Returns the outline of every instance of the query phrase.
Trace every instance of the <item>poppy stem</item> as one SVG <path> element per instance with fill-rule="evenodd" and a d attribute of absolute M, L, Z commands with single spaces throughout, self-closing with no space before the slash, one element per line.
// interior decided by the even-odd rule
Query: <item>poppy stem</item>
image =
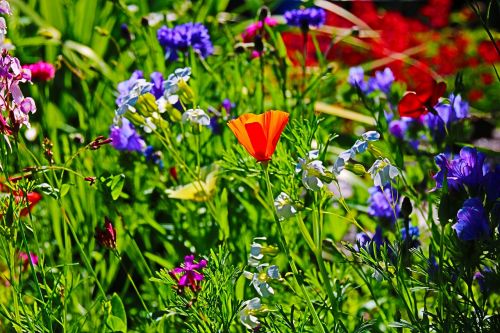
<path fill-rule="evenodd" d="M 320 328 L 320 332 L 326 333 L 324 329 L 323 325 L 318 315 L 303 283 L 303 280 L 298 278 L 299 274 L 297 267 L 291 256 L 288 245 L 281 226 L 281 223 L 278 218 L 274 209 L 273 210 L 273 216 L 277 226 L 278 234 L 281 244 L 293 273 L 293 278 L 295 283 L 299 286 L 304 297 L 306 301 L 307 306 L 310 311 L 314 321 L 318 326 Z M 269 161 L 266 161 L 261 163 L 264 172 L 268 195 L 272 208 L 274 204 L 274 197 L 272 192 L 272 188 L 268 171 Z"/>

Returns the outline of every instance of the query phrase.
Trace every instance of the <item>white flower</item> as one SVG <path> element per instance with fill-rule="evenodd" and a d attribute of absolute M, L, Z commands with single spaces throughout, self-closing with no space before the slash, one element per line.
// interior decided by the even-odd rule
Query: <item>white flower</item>
<path fill-rule="evenodd" d="M 133 85 L 129 92 L 124 98 L 122 103 L 116 111 L 116 115 L 124 115 L 127 111 L 136 112 L 134 107 L 139 97 L 140 96 L 149 92 L 154 84 L 148 82 L 144 79 L 138 79 Z"/>
<path fill-rule="evenodd" d="M 368 171 L 374 181 L 374 185 L 378 187 L 386 185 L 389 181 L 393 179 L 399 175 L 399 170 L 391 164 L 387 158 L 383 158 L 385 159 L 380 159 L 376 160 L 372 166 Z"/>
<path fill-rule="evenodd" d="M 157 126 L 154 123 L 154 121 L 152 117 L 148 117 L 144 119 L 145 122 L 143 126 L 144 132 L 149 133 L 151 133 L 156 130 Z"/>
<path fill-rule="evenodd" d="M 210 119 L 208 115 L 201 109 L 189 109 L 182 115 L 182 119 L 184 122 L 189 121 L 189 122 L 205 126 L 208 126 L 210 123 Z"/>
<path fill-rule="evenodd" d="M 177 93 L 179 89 L 179 84 L 181 80 L 185 82 L 186 82 L 190 79 L 191 71 L 190 67 L 185 67 L 187 68 L 179 68 L 175 70 L 173 74 L 170 74 L 166 81 L 164 81 L 165 93 L 166 97 Z"/>
<path fill-rule="evenodd" d="M 318 158 L 319 152 L 318 150 L 313 150 L 308 153 L 307 157 L 303 159 L 299 157 L 299 161 L 295 169 L 296 173 L 302 172 L 302 181 L 305 188 L 314 191 L 320 190 L 323 186 L 323 181 L 319 178 L 322 176 L 326 176 L 325 169 L 321 160 L 315 160 Z"/>
<path fill-rule="evenodd" d="M 261 325 L 258 318 L 254 315 L 258 313 L 262 306 L 260 299 L 257 297 L 250 300 L 243 302 L 242 307 L 240 311 L 240 320 L 243 325 L 249 329 L 252 330 Z"/>
<path fill-rule="evenodd" d="M 166 112 L 169 105 L 173 105 L 177 103 L 179 99 L 179 96 L 177 95 L 172 95 L 168 96 L 163 96 L 156 100 L 156 103 L 158 107 L 159 112 L 162 113 Z"/>
<path fill-rule="evenodd" d="M 380 135 L 378 132 L 374 131 L 369 131 L 362 134 L 362 136 L 363 140 L 368 141 L 377 141 L 380 139 Z"/>
<path fill-rule="evenodd" d="M 251 285 L 253 285 L 258 294 L 262 297 L 267 297 L 274 294 L 274 290 L 268 283 L 269 280 L 278 279 L 280 278 L 278 267 L 274 265 L 269 267 L 267 270 L 263 269 L 269 265 L 267 264 L 262 264 L 257 266 L 257 272 L 255 273 L 244 271 L 243 274 L 245 277 L 251 280 Z"/>
<path fill-rule="evenodd" d="M 333 166 L 333 172 L 337 175 L 339 175 L 341 171 L 345 168 L 345 166 L 349 160 L 355 156 L 355 152 L 351 149 L 349 149 L 339 154 L 339 155 Z"/>
<path fill-rule="evenodd" d="M 284 193 L 286 192 L 281 192 L 275 200 L 274 205 L 276 209 L 277 214 L 280 220 L 288 219 L 289 218 L 294 216 L 297 212 L 297 210 L 292 203 L 292 201 L 288 194 Z"/>

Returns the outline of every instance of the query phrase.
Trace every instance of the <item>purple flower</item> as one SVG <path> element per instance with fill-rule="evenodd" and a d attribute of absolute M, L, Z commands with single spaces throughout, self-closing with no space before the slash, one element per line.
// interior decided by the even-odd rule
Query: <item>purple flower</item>
<path fill-rule="evenodd" d="M 203 58 L 205 58 L 213 53 L 213 46 L 208 31 L 205 26 L 200 23 L 194 23 L 190 22 L 176 26 L 173 28 L 169 28 L 165 26 L 161 27 L 157 32 L 157 38 L 160 43 L 165 49 L 166 55 L 165 54 L 166 59 L 173 61 L 178 58 L 178 52 L 186 53 L 190 47 Z"/>
<path fill-rule="evenodd" d="M 462 208 L 457 212 L 457 222 L 452 227 L 456 232 L 459 239 L 467 241 L 470 240 L 476 240 L 489 235 L 490 230 L 486 214 L 483 206 L 479 198 L 472 198 L 465 201 Z"/>
<path fill-rule="evenodd" d="M 288 11 L 284 13 L 284 17 L 288 25 L 293 26 L 299 27 L 303 30 L 307 30 L 310 27 L 320 27 L 325 23 L 326 15 L 324 10 L 320 8 L 307 8 L 303 9 L 296 9 Z"/>
<path fill-rule="evenodd" d="M 226 111 L 226 115 L 229 115 L 232 109 L 235 108 L 236 104 L 231 102 L 230 99 L 227 98 L 223 100 L 221 104 L 222 104 L 222 106 Z"/>
<path fill-rule="evenodd" d="M 375 234 L 367 233 L 359 233 L 356 235 L 356 239 L 357 245 L 354 247 L 356 251 L 359 251 L 360 249 L 364 249 L 371 252 L 371 243 L 375 244 L 376 248 L 377 252 L 378 251 L 385 241 L 383 237 L 383 234 L 382 229 L 380 226 L 376 228 Z"/>
<path fill-rule="evenodd" d="M 150 76 L 151 82 L 153 85 L 151 89 L 150 93 L 154 95 L 157 100 L 163 96 L 165 88 L 164 87 L 164 80 L 163 75 L 159 72 L 152 72 Z"/>
<path fill-rule="evenodd" d="M 379 90 L 383 92 L 387 95 L 389 95 L 392 84 L 393 83 L 395 79 L 393 74 L 390 68 L 386 68 L 382 71 L 376 71 L 375 73 L 375 77 L 369 79 L 368 84 L 369 88 L 371 91 L 375 90 Z"/>
<path fill-rule="evenodd" d="M 371 91 L 367 83 L 364 79 L 364 71 L 362 67 L 351 67 L 349 70 L 348 83 L 353 87 L 359 87 L 359 89 L 365 94 Z"/>
<path fill-rule="evenodd" d="M 207 262 L 204 258 L 197 263 L 194 263 L 194 255 L 189 255 L 184 257 L 184 263 L 179 267 L 173 269 L 169 273 L 173 278 L 177 280 L 179 291 L 183 291 L 185 287 L 189 287 L 193 291 L 198 291 L 200 288 L 200 281 L 204 280 L 204 275 L 199 272 L 207 266 Z M 180 278 L 177 277 L 181 274 Z"/>
<path fill-rule="evenodd" d="M 445 172 L 446 174 L 449 188 L 455 190 L 459 190 L 462 186 L 466 186 L 470 189 L 477 189 L 484 181 L 483 166 L 485 158 L 485 155 L 479 152 L 475 148 L 465 147 L 461 149 L 459 156 L 456 156 L 452 161 L 448 160 L 445 154 L 441 153 L 435 157 L 435 161 L 441 170 L 433 177 L 436 181 L 436 187 L 441 188 L 444 180 Z"/>
<path fill-rule="evenodd" d="M 490 202 L 496 201 L 500 196 L 500 165 L 497 165 L 493 170 L 483 169 L 483 173 L 485 173 L 484 182 L 485 191 L 487 196 L 487 201 Z"/>
<path fill-rule="evenodd" d="M 394 136 L 399 139 L 403 139 L 405 138 L 405 134 L 408 130 L 413 121 L 412 119 L 407 117 L 404 117 L 398 120 L 392 120 L 389 125 L 389 132 Z"/>
<path fill-rule="evenodd" d="M 119 106 L 123 104 L 123 103 L 127 97 L 130 91 L 138 79 L 143 79 L 144 77 L 143 72 L 139 70 L 135 70 L 132 74 L 129 80 L 123 81 L 119 83 L 117 88 L 119 93 L 119 95 L 116 100 L 116 104 Z"/>
<path fill-rule="evenodd" d="M 484 267 L 482 271 L 479 271 L 474 274 L 473 279 L 477 281 L 480 289 L 481 293 L 486 295 L 490 294 L 492 288 L 492 283 L 494 283 L 491 278 L 494 274 L 492 270 L 488 267 Z"/>
<path fill-rule="evenodd" d="M 136 131 L 133 125 L 129 120 L 125 118 L 121 118 L 121 125 L 116 123 L 111 126 L 110 131 L 110 137 L 112 141 L 111 145 L 118 150 L 133 151 L 142 151 L 145 147 L 145 142 Z"/>
<path fill-rule="evenodd" d="M 383 190 L 379 187 L 372 187 L 369 189 L 370 197 L 368 201 L 369 205 L 368 212 L 369 215 L 380 218 L 386 221 L 393 223 L 395 222 L 400 213 L 400 208 L 398 204 L 399 199 L 397 191 L 389 186 L 385 186 Z"/>
<path fill-rule="evenodd" d="M 441 117 L 433 114 L 431 113 L 427 113 L 424 117 L 424 121 L 427 126 L 428 127 L 433 138 L 436 142 L 442 142 L 446 135 L 445 124 L 445 123 Z"/>
<path fill-rule="evenodd" d="M 451 104 L 445 103 L 439 103 L 434 107 L 437 112 L 439 116 L 444 122 L 448 126 L 459 119 L 467 118 L 469 114 L 469 105 L 467 101 L 463 100 L 459 93 L 456 97 L 454 94 L 450 94 L 449 99 Z"/>

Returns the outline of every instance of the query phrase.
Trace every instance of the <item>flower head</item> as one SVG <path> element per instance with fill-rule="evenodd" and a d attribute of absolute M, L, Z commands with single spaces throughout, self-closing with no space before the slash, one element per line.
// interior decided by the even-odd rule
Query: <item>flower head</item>
<path fill-rule="evenodd" d="M 467 118 L 469 115 L 469 104 L 467 101 L 463 100 L 460 94 L 455 96 L 452 92 L 448 98 L 451 103 L 445 103 L 441 102 L 436 105 L 435 108 L 439 116 L 447 126 L 456 121 L 460 119 Z"/>
<path fill-rule="evenodd" d="M 39 61 L 39 62 L 33 64 L 23 65 L 23 68 L 28 69 L 31 71 L 31 76 L 32 80 L 44 82 L 49 81 L 53 79 L 55 75 L 55 67 L 51 64 L 43 61 Z"/>
<path fill-rule="evenodd" d="M 446 85 L 443 81 L 438 83 L 432 79 L 423 81 L 414 91 L 407 91 L 399 103 L 398 106 L 399 113 L 401 117 L 419 118 L 422 115 L 426 114 L 437 104 L 439 99 L 444 93 L 446 89 Z"/>
<path fill-rule="evenodd" d="M 128 111 L 135 112 L 135 106 L 140 96 L 150 92 L 153 84 L 148 82 L 144 79 L 137 79 L 129 86 L 129 90 L 125 93 L 126 89 L 123 89 L 124 92 L 123 95 L 119 84 L 118 89 L 120 91 L 120 95 L 117 100 L 118 108 L 116 111 L 116 115 L 123 115 Z M 130 84 L 130 80 L 126 81 Z"/>
<path fill-rule="evenodd" d="M 185 122 L 189 122 L 194 124 L 198 124 L 204 126 L 209 126 L 210 124 L 210 117 L 206 114 L 204 110 L 200 109 L 188 109 L 182 116 L 182 120 Z"/>
<path fill-rule="evenodd" d="M 324 186 L 323 182 L 327 177 L 326 169 L 323 165 L 323 161 L 317 160 L 319 152 L 318 150 L 314 150 L 309 152 L 305 158 L 299 158 L 299 161 L 295 169 L 296 173 L 302 172 L 302 182 L 305 188 L 314 191 L 318 191 Z"/>
<path fill-rule="evenodd" d="M 374 90 L 379 90 L 386 94 L 387 95 L 389 95 L 392 84 L 393 83 L 395 79 L 393 74 L 390 68 L 386 68 L 382 71 L 376 71 L 374 77 L 369 79 L 368 83 L 368 87 L 373 91 Z"/>
<path fill-rule="evenodd" d="M 251 284 L 253 285 L 257 292 L 261 297 L 267 297 L 274 294 L 274 289 L 270 286 L 268 282 L 274 279 L 276 280 L 280 278 L 278 267 L 274 265 L 268 267 L 268 264 L 261 264 L 256 267 L 257 271 L 256 273 L 253 273 L 246 271 L 243 273 L 245 277 L 251 280 Z"/>
<path fill-rule="evenodd" d="M 440 154 L 435 157 L 435 162 L 441 170 L 433 176 L 436 181 L 436 187 L 441 188 L 443 184 L 445 175 L 447 179 L 448 187 L 453 190 L 458 190 L 465 186 L 471 189 L 476 189 L 484 183 L 483 163 L 484 165 L 485 155 L 479 152 L 475 148 L 465 147 L 461 149 L 459 156 L 457 156 L 452 160 L 448 160 L 445 154 Z"/>
<path fill-rule="evenodd" d="M 385 158 L 381 158 L 376 160 L 372 166 L 368 171 L 371 175 L 371 176 L 374 181 L 374 185 L 378 187 L 382 186 L 382 187 L 389 183 L 393 179 L 399 175 L 399 170 L 391 164 L 389 160 Z"/>
<path fill-rule="evenodd" d="M 456 232 L 459 239 L 464 240 L 476 240 L 488 236 L 490 231 L 487 217 L 483 206 L 479 198 L 472 198 L 465 201 L 462 208 L 457 212 L 457 222 L 452 227 Z"/>
<path fill-rule="evenodd" d="M 0 3 L 0 14 L 12 15 L 12 11 L 11 11 L 9 2 L 5 0 L 1 0 Z"/>
<path fill-rule="evenodd" d="M 390 222 L 393 223 L 395 222 L 400 213 L 400 208 L 398 202 L 399 201 L 398 192 L 389 185 L 388 185 L 383 188 L 377 187 L 371 187 L 369 190 L 370 195 L 369 202 L 368 214 L 372 216 L 377 217 Z"/>
<path fill-rule="evenodd" d="M 260 115 L 250 114 L 245 114 L 236 119 L 229 121 L 228 125 L 237 138 L 239 142 L 247 151 L 251 155 L 259 162 L 269 161 L 273 154 L 282 132 L 288 122 L 289 114 L 282 111 L 268 111 Z"/>
<path fill-rule="evenodd" d="M 157 36 L 158 40 L 165 50 L 165 58 L 171 61 L 177 60 L 179 53 L 187 53 L 190 47 L 203 58 L 205 58 L 213 53 L 213 46 L 207 29 L 203 24 L 190 22 L 176 26 L 173 28 L 169 28 L 165 26 L 161 27 L 157 32 Z"/>
<path fill-rule="evenodd" d="M 31 252 L 28 254 L 24 252 L 20 251 L 22 252 L 19 252 L 18 257 L 21 261 L 23 266 L 21 270 L 26 271 L 30 263 L 30 260 L 33 266 L 37 266 L 39 261 L 39 259 L 37 255 L 35 253 Z"/>
<path fill-rule="evenodd" d="M 349 70 L 348 82 L 351 86 L 356 88 L 357 86 L 363 93 L 367 93 L 371 90 L 364 78 L 364 71 L 362 67 L 358 66 L 359 67 L 351 67 Z"/>
<path fill-rule="evenodd" d="M 122 117 L 113 124 L 110 129 L 110 137 L 112 140 L 111 144 L 114 148 L 118 150 L 133 151 L 143 151 L 146 146 L 145 142 L 141 137 L 136 131 L 132 123 L 126 118 Z"/>
<path fill-rule="evenodd" d="M 250 24 L 245 30 L 242 35 L 244 43 L 245 42 L 249 42 L 253 41 L 254 38 L 265 25 L 269 26 L 270 27 L 276 26 L 279 22 L 274 18 L 270 17 L 266 17 L 264 20 L 264 24 L 263 25 L 263 21 L 258 21 Z"/>
<path fill-rule="evenodd" d="M 309 27 L 320 27 L 325 23 L 326 15 L 324 10 L 320 8 L 305 8 L 303 9 L 296 9 L 285 12 L 284 17 L 287 24 L 291 26 L 295 26 L 305 30 L 309 29 Z"/>
<path fill-rule="evenodd" d="M 281 192 L 275 200 L 274 203 L 275 208 L 278 216 L 280 220 L 282 220 L 290 218 L 294 216 L 297 212 L 297 208 L 293 205 L 293 201 L 290 197 L 289 195 L 284 192 Z"/>
<path fill-rule="evenodd" d="M 182 291 L 188 286 L 192 291 L 197 291 L 201 289 L 200 282 L 204 279 L 204 275 L 200 272 L 207 266 L 207 262 L 204 258 L 197 263 L 194 262 L 194 254 L 185 256 L 184 262 L 181 266 L 174 269 L 170 271 L 170 275 L 177 280 L 179 290 Z"/>
<path fill-rule="evenodd" d="M 120 82 L 117 87 L 118 91 L 118 97 L 116 98 L 116 102 L 117 106 L 120 106 L 125 100 L 131 89 L 138 79 L 143 79 L 144 77 L 143 72 L 139 70 L 135 70 L 132 74 L 130 78 L 127 80 Z"/>
<path fill-rule="evenodd" d="M 240 320 L 242 324 L 246 327 L 251 330 L 257 329 L 260 325 L 259 319 L 256 315 L 260 313 L 262 306 L 260 298 L 256 297 L 246 301 L 242 303 L 242 307 L 240 311 Z"/>
<path fill-rule="evenodd" d="M 106 248 L 114 250 L 116 249 L 116 230 L 113 225 L 111 221 L 111 220 L 106 217 L 105 218 L 104 228 L 102 229 L 97 226 L 96 225 L 95 233 L 95 237 L 97 241 L 98 241 L 100 245 Z"/>

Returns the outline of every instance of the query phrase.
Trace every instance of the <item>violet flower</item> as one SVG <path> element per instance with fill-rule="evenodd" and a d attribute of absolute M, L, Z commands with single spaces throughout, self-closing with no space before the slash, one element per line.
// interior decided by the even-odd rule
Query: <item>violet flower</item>
<path fill-rule="evenodd" d="M 165 50 L 165 58 L 171 61 L 177 60 L 180 53 L 187 53 L 190 47 L 204 59 L 213 53 L 213 47 L 208 30 L 203 24 L 190 22 L 176 26 L 173 28 L 169 28 L 165 26 L 161 27 L 157 32 L 157 38 L 161 45 Z"/>
<path fill-rule="evenodd" d="M 200 290 L 200 281 L 204 280 L 204 275 L 199 272 L 207 266 L 207 262 L 204 258 L 197 263 L 194 263 L 194 254 L 185 256 L 183 264 L 179 267 L 172 269 L 169 274 L 177 281 L 180 292 L 184 290 L 184 288 L 189 287 L 192 291 L 196 291 Z M 180 278 L 177 277 L 180 275 Z"/>
<path fill-rule="evenodd" d="M 112 140 L 111 144 L 115 149 L 125 151 L 137 151 L 141 152 L 145 149 L 146 145 L 144 141 L 141 137 L 136 131 L 132 123 L 126 118 L 122 118 L 112 125 L 110 129 L 110 137 Z"/>
<path fill-rule="evenodd" d="M 457 212 L 457 222 L 452 227 L 456 232 L 459 239 L 467 241 L 480 239 L 488 236 L 490 232 L 487 216 L 483 206 L 479 198 L 472 198 L 465 201 L 462 208 Z"/>
<path fill-rule="evenodd" d="M 303 31 L 307 31 L 311 27 L 320 27 L 325 23 L 326 15 L 324 10 L 320 8 L 306 8 L 302 9 L 296 9 L 288 11 L 284 13 L 284 17 L 288 25 L 298 27 L 302 29 Z"/>

